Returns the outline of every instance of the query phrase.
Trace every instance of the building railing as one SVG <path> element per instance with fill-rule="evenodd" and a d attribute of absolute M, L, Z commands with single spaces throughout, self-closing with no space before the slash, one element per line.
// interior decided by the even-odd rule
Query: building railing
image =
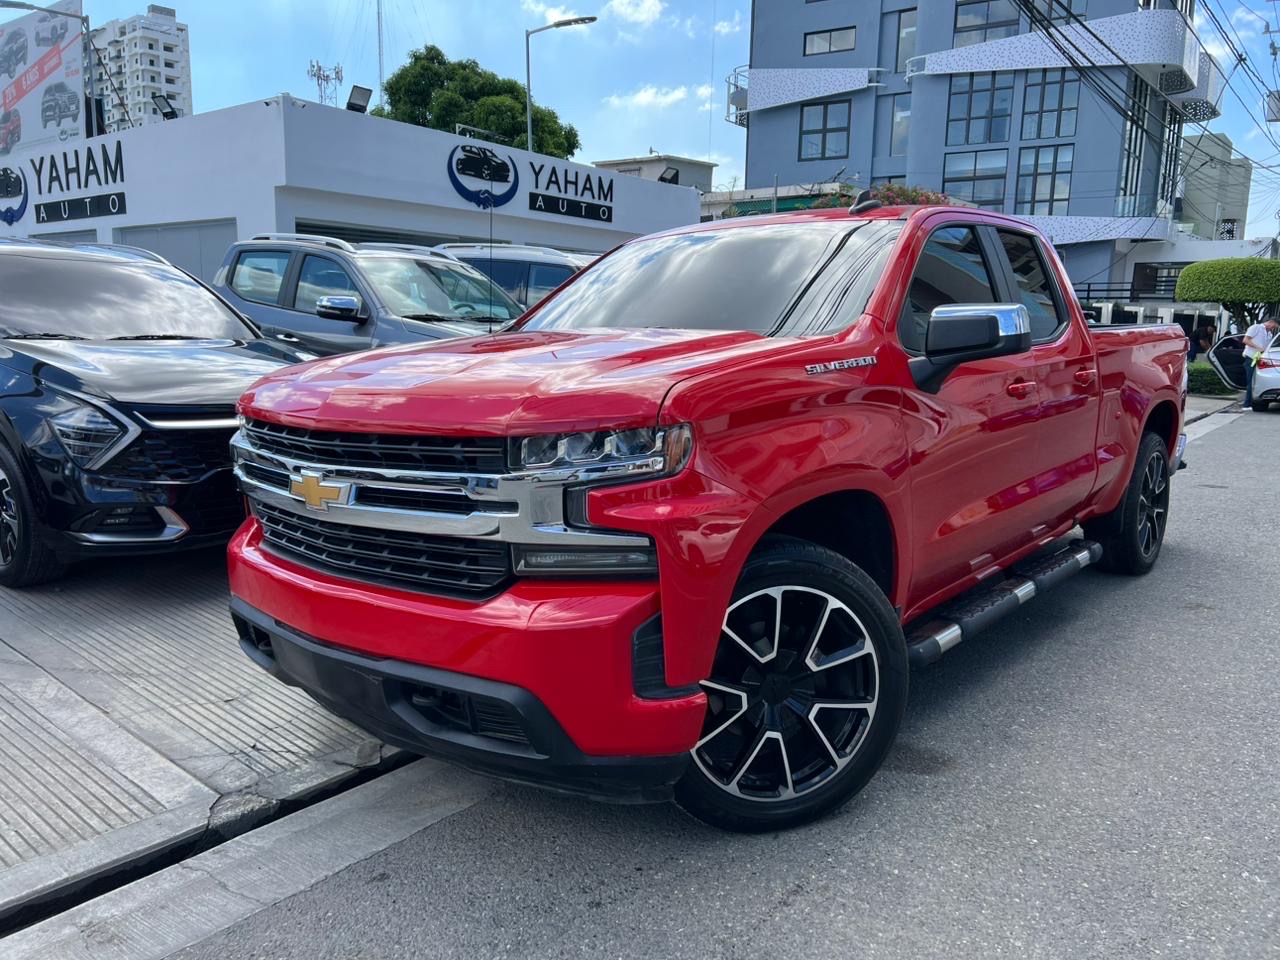
<path fill-rule="evenodd" d="M 1102 301 L 1120 301 L 1127 302 L 1160 301 L 1170 302 L 1175 300 L 1176 278 L 1162 278 L 1141 283 L 1088 283 L 1075 285 L 1076 296 L 1083 303 Z"/>

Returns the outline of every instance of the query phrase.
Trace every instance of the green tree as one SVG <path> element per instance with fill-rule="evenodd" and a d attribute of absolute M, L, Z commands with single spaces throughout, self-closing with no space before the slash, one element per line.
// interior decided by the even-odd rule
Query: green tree
<path fill-rule="evenodd" d="M 1237 319 L 1248 324 L 1256 323 L 1263 318 L 1269 304 L 1280 302 L 1280 261 L 1248 257 L 1244 258 L 1226 258 L 1193 263 L 1184 268 L 1179 275 L 1175 291 L 1175 300 L 1187 302 L 1217 302 Z"/>
<path fill-rule="evenodd" d="M 500 134 L 516 147 L 529 148 L 526 142 L 526 97 L 524 85 L 484 69 L 474 60 L 450 60 L 437 46 L 429 45 L 411 52 L 408 62 L 388 77 L 384 86 L 386 108 L 374 108 L 372 114 L 453 133 L 458 122 Z M 534 138 L 537 152 L 567 159 L 580 148 L 579 134 L 573 126 L 561 122 L 554 110 L 534 104 L 533 113 Z"/>

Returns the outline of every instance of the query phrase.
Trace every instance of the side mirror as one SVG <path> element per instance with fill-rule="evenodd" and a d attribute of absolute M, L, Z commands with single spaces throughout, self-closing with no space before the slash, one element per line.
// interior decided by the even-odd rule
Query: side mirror
<path fill-rule="evenodd" d="M 909 364 L 916 385 L 929 392 L 936 392 L 949 372 L 956 366 L 962 363 L 1022 353 L 1031 350 L 1030 315 L 1023 304 L 958 304 L 937 307 L 931 313 L 926 332 L 924 356 L 912 358 Z"/>
<path fill-rule="evenodd" d="M 317 299 L 316 306 L 316 314 L 321 318 L 360 322 L 361 301 L 358 296 L 350 295 L 336 295 L 334 296 L 322 296 Z"/>

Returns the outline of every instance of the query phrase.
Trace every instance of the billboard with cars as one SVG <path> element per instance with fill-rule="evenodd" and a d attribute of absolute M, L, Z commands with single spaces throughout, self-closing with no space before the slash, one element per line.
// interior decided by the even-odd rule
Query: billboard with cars
<path fill-rule="evenodd" d="M 33 12 L 0 24 L 0 161 L 19 147 L 32 148 L 82 140 L 84 135 L 84 58 L 83 35 L 78 19 L 82 12 L 81 0 L 58 0 L 45 11 Z"/>

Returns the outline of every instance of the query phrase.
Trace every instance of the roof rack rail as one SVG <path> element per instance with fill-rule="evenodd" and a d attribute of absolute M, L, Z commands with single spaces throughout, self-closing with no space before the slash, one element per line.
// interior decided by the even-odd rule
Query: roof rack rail
<path fill-rule="evenodd" d="M 567 251 L 540 245 L 501 241 L 496 241 L 491 244 L 486 241 L 474 241 L 470 242 L 456 242 L 441 244 L 435 249 L 443 250 L 467 248 L 513 248 L 534 251 L 563 256 L 568 255 Z"/>
<path fill-rule="evenodd" d="M 250 240 L 257 241 L 295 241 L 312 243 L 329 247 L 347 252 L 355 252 L 356 248 L 346 241 L 336 238 L 319 235 L 300 233 L 272 233 L 255 234 Z"/>
<path fill-rule="evenodd" d="M 426 244 L 416 244 L 389 242 L 363 242 L 358 245 L 358 250 L 367 251 L 397 251 L 411 253 L 423 253 L 446 257 L 450 259 L 457 260 L 454 256 L 446 251 Z"/>

